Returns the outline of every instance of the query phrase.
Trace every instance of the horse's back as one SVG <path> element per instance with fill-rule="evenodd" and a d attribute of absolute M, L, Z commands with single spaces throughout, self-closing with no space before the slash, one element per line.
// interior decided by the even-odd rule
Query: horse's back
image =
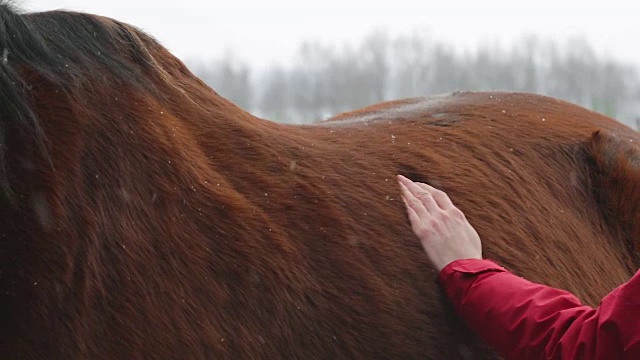
<path fill-rule="evenodd" d="M 7 136 L 0 139 L 3 191 L 0 206 L 2 319 L 7 325 L 0 349 L 0 358 L 431 358 L 496 358 L 454 315 L 439 290 L 434 272 L 409 226 L 394 176 L 399 173 L 437 186 L 448 192 L 483 237 L 486 253 L 522 276 L 571 290 L 591 305 L 627 277 L 638 261 L 638 134 L 605 117 L 570 104 L 538 95 L 503 93 L 464 93 L 379 104 L 310 126 L 281 125 L 252 117 L 212 91 L 151 38 L 121 23 L 84 14 L 48 13 L 26 18 L 2 6 L 1 48 L 6 47 L 9 58 L 2 63 L 2 104 L 0 124 Z M 69 44 L 71 34 L 82 46 Z M 11 32 L 21 32 L 15 41 Z"/>

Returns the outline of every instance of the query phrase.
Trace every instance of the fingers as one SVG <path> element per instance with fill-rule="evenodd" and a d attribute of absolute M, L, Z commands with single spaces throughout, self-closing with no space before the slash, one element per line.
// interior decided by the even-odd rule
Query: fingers
<path fill-rule="evenodd" d="M 424 205 L 422 201 L 414 196 L 404 183 L 400 183 L 401 193 L 406 206 L 410 216 L 412 212 L 416 215 L 416 219 L 410 219 L 413 220 L 420 221 L 419 218 L 427 218 L 431 216 L 428 210 Z"/>
<path fill-rule="evenodd" d="M 399 174 L 398 177 L 404 184 L 410 183 L 414 184 L 422 190 L 427 192 L 432 196 L 439 208 L 445 210 L 449 210 L 455 207 L 450 199 L 446 193 L 429 185 L 425 183 L 415 182 Z"/>
<path fill-rule="evenodd" d="M 401 185 L 408 191 L 408 195 L 405 194 L 405 197 L 409 203 L 414 199 L 421 203 L 424 207 L 429 213 L 433 213 L 439 210 L 438 204 L 434 198 L 431 190 L 422 188 L 416 183 L 405 177 L 401 175 L 398 175 L 398 179 Z"/>
<path fill-rule="evenodd" d="M 448 210 L 455 207 L 449 197 L 446 193 L 427 184 L 423 183 L 415 183 L 424 190 L 432 194 L 432 195 L 439 207 L 445 210 Z"/>
<path fill-rule="evenodd" d="M 416 211 L 409 207 L 405 200 L 405 204 L 407 205 L 407 210 L 409 219 L 411 224 L 413 228 L 415 225 L 420 223 L 420 218 Z"/>

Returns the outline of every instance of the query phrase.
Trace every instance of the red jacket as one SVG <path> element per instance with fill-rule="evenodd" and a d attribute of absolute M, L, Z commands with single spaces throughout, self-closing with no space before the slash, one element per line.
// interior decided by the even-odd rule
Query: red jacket
<path fill-rule="evenodd" d="M 640 270 L 628 282 L 615 289 L 604 298 L 596 309 L 582 305 L 576 297 L 565 291 L 533 283 L 514 275 L 491 261 L 467 259 L 452 262 L 441 271 L 439 278 L 444 290 L 457 312 L 474 332 L 480 336 L 501 355 L 508 359 L 640 359 Z"/>

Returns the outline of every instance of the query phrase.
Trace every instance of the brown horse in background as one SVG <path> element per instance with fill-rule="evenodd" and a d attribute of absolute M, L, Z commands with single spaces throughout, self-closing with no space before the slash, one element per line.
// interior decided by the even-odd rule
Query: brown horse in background
<path fill-rule="evenodd" d="M 537 95 L 509 93 L 461 93 L 380 104 L 310 126 L 289 126 L 256 118 L 215 93 L 153 39 L 129 25 L 98 16 L 66 12 L 19 14 L 6 5 L 0 5 L 0 182 L 2 186 L 0 227 L 1 359 L 493 359 L 497 356 L 476 339 L 454 315 L 437 286 L 436 275 L 409 226 L 394 175 L 400 173 L 443 189 L 465 213 L 484 241 L 484 253 L 525 278 L 569 290 L 590 305 L 631 276 L 640 264 L 640 134 L 615 121 L 572 104 Z"/>

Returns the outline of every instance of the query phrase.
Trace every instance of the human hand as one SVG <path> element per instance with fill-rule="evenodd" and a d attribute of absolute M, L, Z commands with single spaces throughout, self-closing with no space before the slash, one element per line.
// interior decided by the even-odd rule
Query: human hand
<path fill-rule="evenodd" d="M 430 260 L 438 272 L 451 262 L 461 259 L 482 259 L 481 240 L 476 231 L 467 220 L 463 212 L 453 205 L 447 194 L 426 184 L 414 182 L 399 174 L 398 179 L 413 231 L 421 241 L 422 246 Z"/>

